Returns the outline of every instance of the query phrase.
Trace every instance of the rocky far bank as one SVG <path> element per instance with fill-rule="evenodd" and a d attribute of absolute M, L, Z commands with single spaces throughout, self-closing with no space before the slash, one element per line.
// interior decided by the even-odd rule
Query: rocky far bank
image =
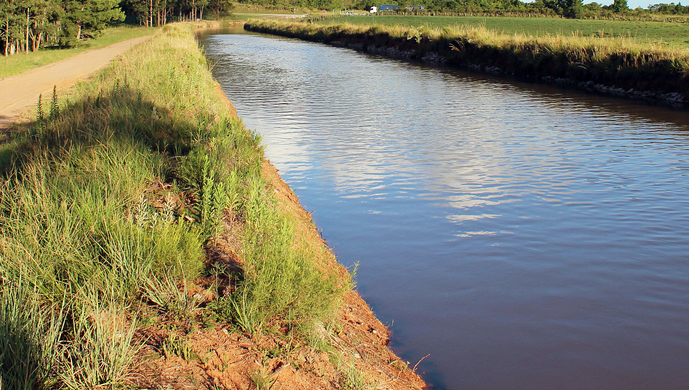
<path fill-rule="evenodd" d="M 309 345 L 295 345 L 278 334 L 265 333 L 258 336 L 232 331 L 232 325 L 206 329 L 193 329 L 179 323 L 180 329 L 173 331 L 166 330 L 164 326 L 154 326 L 139 330 L 140 340 L 147 340 L 139 355 L 140 362 L 132 377 L 131 384 L 140 387 L 175 389 L 201 388 L 246 389 L 254 388 L 258 378 L 262 377 L 272 388 L 300 390 L 307 389 L 387 389 L 392 390 L 425 389 L 426 385 L 417 372 L 389 349 L 391 331 L 378 320 L 372 310 L 355 290 L 348 290 L 336 315 L 336 323 L 328 325 L 328 330 L 321 325 L 312 336 L 329 347 L 319 350 Z M 336 259 L 319 233 L 308 212 L 301 206 L 298 198 L 267 159 L 262 161 L 262 174 L 267 180 L 282 210 L 292 216 L 296 221 L 300 241 L 316 247 L 330 267 L 337 268 L 340 274 L 349 273 Z M 230 222 L 226 228 L 228 233 L 217 238 L 208 252 L 213 254 L 209 257 L 242 266 L 239 245 L 233 233 L 242 229 Z M 172 337 L 184 338 L 190 357 L 209 356 L 198 361 L 174 354 L 160 356 L 160 346 Z M 232 115 L 238 115 L 234 107 L 217 83 L 217 95 L 227 106 Z M 206 291 L 201 287 L 209 282 L 200 280 L 197 294 Z M 337 352 L 335 362 L 329 349 Z"/>
<path fill-rule="evenodd" d="M 577 42 L 558 46 L 534 41 L 498 44 L 480 41 L 487 32 L 480 29 L 465 32 L 477 36 L 463 36 L 445 32 L 424 32 L 419 29 L 402 27 L 390 28 L 389 32 L 382 26 L 320 25 L 316 23 L 252 20 L 243 25 L 247 30 L 313 41 L 397 59 L 418 61 L 429 64 L 455 67 L 495 75 L 503 75 L 524 81 L 544 83 L 609 96 L 620 97 L 679 108 L 689 107 L 689 54 L 680 59 L 673 53 L 656 52 L 651 50 L 647 53 L 638 51 L 614 53 L 607 47 L 607 55 L 599 55 L 603 49 L 585 46 L 577 47 Z"/>

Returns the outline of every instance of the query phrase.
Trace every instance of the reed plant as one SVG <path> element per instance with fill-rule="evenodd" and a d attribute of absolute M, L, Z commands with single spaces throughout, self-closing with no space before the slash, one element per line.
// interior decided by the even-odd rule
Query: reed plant
<path fill-rule="evenodd" d="M 317 249 L 305 242 L 298 242 L 293 220 L 280 209 L 275 200 L 267 201 L 266 184 L 261 177 L 254 177 L 248 184 L 244 216 L 246 220 L 243 254 L 248 261 L 244 270 L 245 280 L 230 298 L 220 300 L 221 313 L 228 317 L 235 318 L 238 325 L 246 331 L 253 333 L 261 331 L 264 327 L 277 324 L 281 327 L 286 327 L 288 332 L 305 335 L 313 331 L 317 324 L 329 321 L 337 308 L 343 293 L 351 287 L 350 280 L 342 276 L 332 265 L 318 260 Z"/>
<path fill-rule="evenodd" d="M 64 302 L 48 306 L 43 304 L 37 295 L 20 279 L 13 282 L 3 281 L 0 302 L 0 378 L 4 388 L 22 390 L 45 389 L 50 388 L 54 382 L 51 373 L 58 363 L 60 357 L 57 351 L 60 335 L 66 320 L 66 313 L 64 309 Z"/>
<path fill-rule="evenodd" d="M 297 329 L 306 333 L 311 322 L 331 318 L 342 293 L 349 285 L 349 278 L 336 274 L 332 265 L 322 264 L 310 249 L 298 243 L 290 217 L 281 211 L 261 174 L 263 154 L 259 136 L 246 130 L 219 96 L 206 62 L 193 37 L 191 27 L 178 25 L 163 27 L 163 33 L 133 49 L 87 83 L 79 84 L 70 99 L 53 98 L 48 111 L 42 102 L 37 123 L 3 147 L 0 173 L 0 368 L 2 386 L 7 389 L 50 388 L 119 388 L 125 386 L 138 345 L 133 338 L 140 317 L 136 308 L 147 304 L 165 316 L 193 322 L 201 310 L 215 310 L 223 319 L 251 332 L 260 332 L 268 326 L 278 329 Z M 246 223 L 240 237 L 244 267 L 236 292 L 202 308 L 186 287 L 211 266 L 203 251 L 223 229 L 229 215 Z"/>

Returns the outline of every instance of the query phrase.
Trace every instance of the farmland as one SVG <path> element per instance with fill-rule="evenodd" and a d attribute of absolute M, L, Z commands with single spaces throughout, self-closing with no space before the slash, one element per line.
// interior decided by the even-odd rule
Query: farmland
<path fill-rule="evenodd" d="M 577 19 L 554 18 L 538 17 L 534 18 L 518 17 L 451 16 L 379 15 L 381 16 L 355 16 L 326 19 L 316 23 L 333 24 L 345 22 L 357 25 L 371 25 L 417 27 L 443 28 L 450 26 L 475 27 L 480 26 L 506 34 L 518 34 L 537 36 L 554 35 L 603 37 L 632 37 L 640 43 L 655 43 L 680 48 L 689 48 L 689 24 L 666 22 Z"/>

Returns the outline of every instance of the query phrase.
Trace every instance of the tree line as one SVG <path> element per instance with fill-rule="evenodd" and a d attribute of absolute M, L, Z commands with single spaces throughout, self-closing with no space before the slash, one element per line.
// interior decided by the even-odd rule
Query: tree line
<path fill-rule="evenodd" d="M 689 14 L 689 6 L 682 6 L 680 1 L 676 6 L 674 3 L 666 4 L 658 4 L 650 5 L 648 9 L 651 11 L 656 12 L 662 14 L 671 14 L 675 15 L 682 14 Z"/>
<path fill-rule="evenodd" d="M 6 56 L 24 52 L 31 52 L 47 47 L 66 48 L 76 46 L 80 41 L 97 36 L 111 23 L 125 20 L 125 16 L 132 18 L 142 26 L 160 26 L 172 20 L 191 20 L 202 19 L 205 12 L 209 12 L 218 19 L 232 8 L 231 0 L 0 0 L 0 50 Z"/>
<path fill-rule="evenodd" d="M 111 23 L 125 20 L 125 15 L 141 26 L 161 26 L 172 20 L 184 21 L 202 19 L 209 16 L 220 18 L 233 8 L 232 0 L 0 0 L 0 49 L 5 56 L 21 52 L 35 51 L 42 47 L 75 47 L 79 41 L 97 36 Z M 629 10 L 626 0 L 615 0 L 611 6 L 603 6 L 595 2 L 584 5 L 582 0 L 538 0 L 528 3 L 518 0 L 388 0 L 381 2 L 371 0 L 236 0 L 240 3 L 260 5 L 264 7 L 287 9 L 298 7 L 317 9 L 357 8 L 366 9 L 378 4 L 424 5 L 424 13 L 442 11 L 465 13 L 495 13 L 505 12 L 530 14 L 557 15 L 575 18 L 597 16 L 607 17 L 617 14 L 689 14 L 689 8 L 679 4 L 657 4 L 649 6 L 647 10 Z M 400 11 L 407 12 L 406 8 L 400 6 Z"/>
<path fill-rule="evenodd" d="M 383 4 L 400 5 L 398 9 L 385 13 L 403 13 L 447 15 L 476 15 L 497 16 L 501 15 L 522 16 L 558 16 L 570 18 L 609 18 L 613 19 L 626 18 L 635 18 L 641 20 L 664 20 L 653 16 L 672 15 L 689 15 L 689 6 L 682 6 L 681 3 L 659 4 L 650 5 L 645 9 L 640 8 L 630 9 L 627 0 L 615 0 L 609 5 L 602 5 L 596 2 L 584 4 L 582 0 L 536 0 L 528 2 L 516 0 L 376 0 L 355 0 L 353 8 L 366 9 Z M 256 3 L 263 3 L 281 0 L 237 0 L 241 2 Z M 334 3 L 340 2 L 342 0 L 295 0 L 299 1 L 322 1 Z M 425 7 L 422 9 L 409 9 L 411 5 Z"/>
<path fill-rule="evenodd" d="M 35 51 L 44 46 L 72 47 L 80 40 L 99 34 L 110 22 L 124 20 L 124 14 L 119 5 L 119 0 L 0 0 L 0 46 L 5 56 L 21 52 Z"/>
<path fill-rule="evenodd" d="M 217 19 L 227 14 L 233 7 L 232 0 L 121 0 L 121 6 L 126 14 L 135 18 L 140 25 L 147 26 L 161 26 L 172 20 L 179 21 L 185 21 L 202 19 L 210 14 Z"/>
<path fill-rule="evenodd" d="M 536 0 L 528 3 L 520 0 L 402 0 L 402 3 L 394 1 L 386 4 L 396 4 L 401 5 L 397 12 L 409 12 L 405 5 L 419 5 L 424 6 L 423 11 L 414 10 L 413 13 L 434 13 L 475 14 L 498 15 L 506 13 L 510 15 L 547 15 L 577 18 L 592 16 L 610 16 L 614 14 L 623 14 L 630 11 L 627 4 L 627 0 L 614 0 L 613 4 L 606 7 L 594 2 L 584 5 L 582 0 Z M 359 0 L 358 6 L 364 8 L 376 5 L 375 0 Z"/>

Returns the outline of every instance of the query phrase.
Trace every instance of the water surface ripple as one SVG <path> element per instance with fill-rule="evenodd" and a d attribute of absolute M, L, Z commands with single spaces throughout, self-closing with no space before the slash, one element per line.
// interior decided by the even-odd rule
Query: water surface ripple
<path fill-rule="evenodd" d="M 358 262 L 358 288 L 382 321 L 392 325 L 394 349 L 412 364 L 430 352 L 418 368 L 435 388 L 470 389 L 689 389 L 689 114 L 419 65 L 368 56 L 346 49 L 254 34 L 216 34 L 199 38 L 214 66 L 214 73 L 249 128 L 263 135 L 268 157 L 299 196 L 339 258 L 348 267 Z"/>

